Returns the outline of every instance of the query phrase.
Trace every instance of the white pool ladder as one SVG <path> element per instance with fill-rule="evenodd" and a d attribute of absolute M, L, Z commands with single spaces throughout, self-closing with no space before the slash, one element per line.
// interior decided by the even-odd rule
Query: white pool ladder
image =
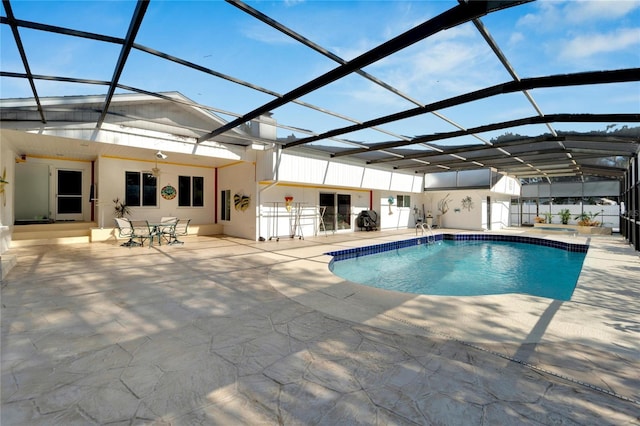
<path fill-rule="evenodd" d="M 419 227 L 421 230 L 421 235 L 425 235 L 425 227 L 427 232 L 427 243 L 430 244 L 435 243 L 435 236 L 430 225 L 422 222 L 416 224 L 416 236 Z"/>

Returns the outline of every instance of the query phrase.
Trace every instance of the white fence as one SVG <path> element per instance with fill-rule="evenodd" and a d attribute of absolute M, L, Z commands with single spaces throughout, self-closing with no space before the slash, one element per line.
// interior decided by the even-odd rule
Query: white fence
<path fill-rule="evenodd" d="M 535 223 L 535 216 L 545 217 L 545 213 L 552 213 L 552 223 L 561 224 L 561 219 L 559 213 L 562 209 L 567 209 L 571 212 L 571 217 L 568 224 L 576 224 L 578 220 L 574 218 L 584 213 L 596 215 L 594 220 L 601 222 L 602 226 L 611 227 L 614 232 L 619 232 L 619 225 L 620 205 L 606 205 L 560 204 L 540 205 L 538 206 L 534 203 L 524 203 L 522 204 L 511 204 L 511 226 L 518 226 Z"/>

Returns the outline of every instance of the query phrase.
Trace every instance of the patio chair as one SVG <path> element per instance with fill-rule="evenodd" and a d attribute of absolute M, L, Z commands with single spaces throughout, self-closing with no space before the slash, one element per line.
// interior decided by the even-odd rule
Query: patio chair
<path fill-rule="evenodd" d="M 173 228 L 172 234 L 168 235 L 169 244 L 179 244 L 181 245 L 185 243 L 179 240 L 177 236 L 183 236 L 188 234 L 188 227 L 191 219 L 183 220 L 178 220 Z"/>
<path fill-rule="evenodd" d="M 136 240 L 136 239 L 140 241 L 139 245 L 144 245 L 145 240 L 149 240 L 149 247 L 153 246 L 153 239 L 156 234 L 155 227 L 151 226 L 147 220 L 132 220 L 131 224 L 133 231 L 133 239 Z"/>
<path fill-rule="evenodd" d="M 174 239 L 175 241 L 175 228 L 179 220 L 175 217 L 162 217 L 159 224 L 156 226 L 156 230 L 159 239 L 162 238 L 170 245 Z"/>
<path fill-rule="evenodd" d="M 138 242 L 134 241 L 134 230 L 130 220 L 123 218 L 114 218 L 118 230 L 118 234 L 119 238 L 129 238 L 126 242 L 121 244 L 121 246 L 131 247 L 140 245 Z"/>

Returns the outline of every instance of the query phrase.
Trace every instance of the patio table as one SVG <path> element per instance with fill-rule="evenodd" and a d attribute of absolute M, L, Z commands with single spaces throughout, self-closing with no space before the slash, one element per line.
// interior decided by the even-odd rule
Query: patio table
<path fill-rule="evenodd" d="M 172 218 L 167 220 L 162 220 L 158 222 L 149 223 L 152 230 L 152 234 L 157 236 L 159 245 L 161 245 L 163 236 L 169 245 L 172 235 L 175 239 L 175 229 L 178 222 L 178 218 Z"/>

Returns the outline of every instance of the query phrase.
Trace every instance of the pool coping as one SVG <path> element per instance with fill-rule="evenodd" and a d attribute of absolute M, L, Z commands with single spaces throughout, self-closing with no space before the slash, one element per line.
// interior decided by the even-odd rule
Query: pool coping
<path fill-rule="evenodd" d="M 561 249 L 572 252 L 587 253 L 589 246 L 589 239 L 584 243 L 578 243 L 546 238 L 531 236 L 478 233 L 474 234 L 460 233 L 441 233 L 430 236 L 422 236 L 408 239 L 334 251 L 323 253 L 333 257 L 332 261 L 339 261 L 409 247 L 428 244 L 440 241 L 486 241 L 517 242 Z"/>

